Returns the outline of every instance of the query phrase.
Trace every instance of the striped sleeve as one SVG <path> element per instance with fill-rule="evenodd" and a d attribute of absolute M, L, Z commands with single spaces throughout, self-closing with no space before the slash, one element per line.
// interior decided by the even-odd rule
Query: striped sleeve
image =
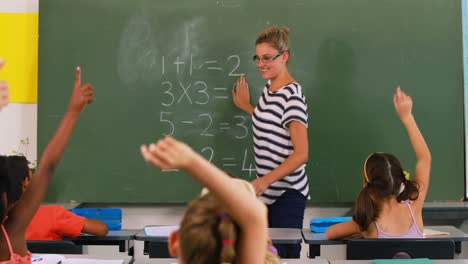
<path fill-rule="evenodd" d="M 298 121 L 302 123 L 307 127 L 308 127 L 308 121 L 307 106 L 305 100 L 305 98 L 300 96 L 296 94 L 292 94 L 287 100 L 283 116 L 281 122 L 282 126 L 286 129 L 288 129 L 287 124 L 292 121 Z"/>

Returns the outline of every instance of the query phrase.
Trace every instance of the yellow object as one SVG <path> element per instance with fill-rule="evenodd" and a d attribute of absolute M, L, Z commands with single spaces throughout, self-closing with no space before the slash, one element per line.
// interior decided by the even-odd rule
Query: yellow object
<path fill-rule="evenodd" d="M 408 171 L 404 170 L 403 169 L 403 173 L 404 175 L 406 180 L 410 180 L 410 173 Z"/>
<path fill-rule="evenodd" d="M 21 103 L 37 103 L 38 63 L 38 13 L 0 13 L 0 58 L 5 59 L 6 63 L 0 73 L 0 80 L 5 80 L 9 83 L 10 97 L 10 102 Z"/>
<path fill-rule="evenodd" d="M 369 181 L 366 169 L 367 162 L 368 160 L 374 153 L 373 153 L 369 155 L 366 159 L 363 166 L 364 182 L 364 184 L 368 183 Z"/>

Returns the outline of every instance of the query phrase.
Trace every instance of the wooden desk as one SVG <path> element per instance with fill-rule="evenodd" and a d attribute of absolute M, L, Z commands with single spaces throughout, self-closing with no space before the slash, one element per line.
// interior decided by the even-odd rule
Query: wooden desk
<path fill-rule="evenodd" d="M 148 254 L 150 258 L 164 257 L 168 257 L 167 244 L 169 234 L 165 233 L 158 236 L 154 236 L 146 235 L 145 230 L 141 229 L 135 236 L 135 240 L 141 241 L 145 241 L 144 254 Z M 298 244 L 302 243 L 302 237 L 300 229 L 287 228 L 268 228 L 269 234 L 273 244 Z"/>
<path fill-rule="evenodd" d="M 371 260 L 330 260 L 329 263 L 332 264 L 371 264 L 374 262 Z M 436 264 L 468 264 L 468 259 L 451 259 L 449 260 L 431 260 Z"/>
<path fill-rule="evenodd" d="M 128 252 L 128 256 L 134 257 L 134 241 L 136 233 L 140 231 L 139 229 L 125 229 L 121 230 L 113 230 L 109 231 L 107 235 L 103 237 L 99 237 L 94 235 L 85 234 L 81 234 L 81 235 L 75 238 L 64 238 L 64 240 L 69 240 L 73 242 L 78 245 L 115 245 L 119 246 L 119 252 Z"/>
<path fill-rule="evenodd" d="M 329 261 L 325 259 L 282 259 L 281 263 L 284 264 L 329 264 Z M 169 258 L 171 259 L 165 258 L 167 259 L 145 259 L 141 260 L 139 259 L 134 263 L 137 264 L 177 264 L 177 259 Z"/>
<path fill-rule="evenodd" d="M 302 229 L 302 233 L 305 243 L 309 245 L 309 258 L 313 258 L 316 256 L 320 256 L 320 245 L 327 245 L 346 244 L 347 240 L 329 240 L 325 238 L 324 233 L 315 233 L 310 231 L 310 227 L 305 229 Z M 452 226 L 425 226 L 426 229 L 430 229 L 445 232 L 449 232 L 451 235 L 436 237 L 431 237 L 431 239 L 452 239 L 455 243 L 455 253 L 461 253 L 461 241 L 468 241 L 468 235 L 459 229 Z"/>
<path fill-rule="evenodd" d="M 59 255 L 51 254 L 33 254 L 33 260 L 35 256 L 42 257 L 45 259 L 42 261 L 47 261 L 47 260 L 51 261 L 53 259 L 46 259 L 49 257 L 54 257 L 54 258 L 62 256 L 67 259 L 81 259 L 106 260 L 123 260 L 123 264 L 130 264 L 135 262 L 133 262 L 133 258 L 129 257 L 121 257 L 123 256 L 115 257 L 111 256 L 93 255 L 83 255 L 77 254 L 79 255 L 73 254 L 57 254 Z M 34 263 L 43 263 L 38 261 L 39 262 L 31 262 Z"/>
<path fill-rule="evenodd" d="M 302 238 L 301 229 L 287 228 L 269 228 L 268 230 L 270 239 L 271 239 L 273 244 L 298 244 L 302 243 Z"/>

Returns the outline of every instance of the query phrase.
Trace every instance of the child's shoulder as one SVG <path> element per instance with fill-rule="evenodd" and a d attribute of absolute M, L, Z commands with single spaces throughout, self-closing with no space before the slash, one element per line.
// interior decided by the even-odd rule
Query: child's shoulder
<path fill-rule="evenodd" d="M 48 217 L 52 217 L 59 214 L 63 214 L 64 212 L 68 212 L 68 210 L 63 206 L 61 205 L 52 204 L 48 205 L 43 205 L 39 206 L 38 211 L 37 209 L 36 215 L 39 215 L 43 217 L 47 216 Z"/>
<path fill-rule="evenodd" d="M 64 206 L 55 204 L 48 204 L 44 205 L 40 205 L 38 210 L 47 211 L 60 211 L 67 210 Z"/>

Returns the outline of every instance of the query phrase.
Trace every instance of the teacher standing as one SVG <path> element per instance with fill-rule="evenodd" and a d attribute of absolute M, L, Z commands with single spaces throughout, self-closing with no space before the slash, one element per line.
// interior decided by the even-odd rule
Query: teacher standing
<path fill-rule="evenodd" d="M 290 56 L 289 43 L 289 29 L 284 27 L 272 26 L 267 28 L 259 34 L 256 40 L 256 52 L 253 59 L 260 72 L 263 79 L 267 82 L 255 108 L 250 102 L 250 94 L 247 82 L 243 76 L 238 79 L 236 86 L 232 93 L 235 105 L 252 116 L 253 130 L 253 137 L 257 178 L 252 182 L 257 194 L 268 207 L 268 213 L 269 227 L 284 228 L 302 228 L 306 201 L 309 196 L 308 180 L 305 168 L 308 157 L 308 135 L 307 130 L 308 124 L 307 103 L 301 86 L 288 72 L 287 64 Z M 300 257 L 301 244 L 284 244 L 276 245 L 280 256 L 284 258 L 296 258 Z"/>

